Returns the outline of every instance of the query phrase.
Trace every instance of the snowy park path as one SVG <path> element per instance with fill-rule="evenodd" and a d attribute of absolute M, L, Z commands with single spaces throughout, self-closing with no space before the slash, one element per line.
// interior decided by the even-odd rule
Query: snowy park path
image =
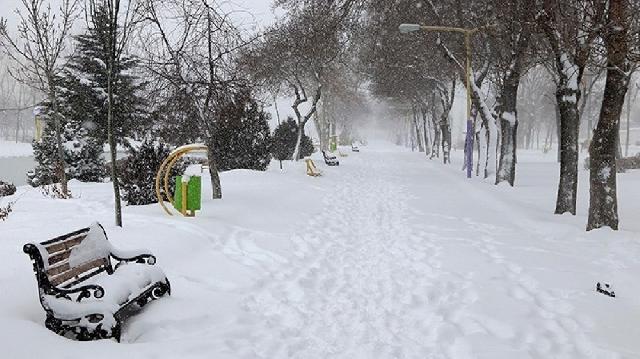
<path fill-rule="evenodd" d="M 459 174 L 442 171 L 435 163 L 426 168 L 423 162 L 407 156 L 382 153 L 365 155 L 366 160 L 346 163 L 356 169 L 345 169 L 334 191 L 324 199 L 324 212 L 302 225 L 293 242 L 295 258 L 272 273 L 247 300 L 246 307 L 264 320 L 247 345 L 253 349 L 252 354 L 264 358 L 379 358 L 532 358 L 536 357 L 601 358 L 607 356 L 591 344 L 583 332 L 590 327 L 589 318 L 576 315 L 570 301 L 563 299 L 560 292 L 551 293 L 518 263 L 519 258 L 535 255 L 535 245 L 517 250 L 512 258 L 500 250 L 506 241 L 521 243 L 539 238 L 536 233 L 524 233 L 518 224 L 507 226 L 475 221 L 468 216 L 481 212 L 487 218 L 511 217 L 501 203 L 461 195 L 467 185 Z"/>

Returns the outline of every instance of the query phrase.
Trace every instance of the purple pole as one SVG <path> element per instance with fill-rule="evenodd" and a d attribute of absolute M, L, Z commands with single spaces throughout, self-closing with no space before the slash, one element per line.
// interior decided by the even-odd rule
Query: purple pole
<path fill-rule="evenodd" d="M 465 160 L 466 166 L 467 178 L 472 178 L 473 156 L 473 140 L 474 142 L 473 133 L 473 126 L 472 122 L 469 117 L 467 120 L 467 128 L 465 144 Z"/>

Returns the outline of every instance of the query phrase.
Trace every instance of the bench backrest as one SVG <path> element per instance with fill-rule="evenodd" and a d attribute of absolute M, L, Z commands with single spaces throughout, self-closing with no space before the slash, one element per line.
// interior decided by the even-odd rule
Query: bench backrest
<path fill-rule="evenodd" d="M 92 226 L 41 243 L 25 245 L 24 250 L 34 261 L 36 274 L 41 285 L 48 284 L 53 286 L 70 287 L 105 270 L 111 273 L 112 269 L 109 256 L 110 252 L 110 246 L 103 228 L 97 223 Z"/>
<path fill-rule="evenodd" d="M 332 154 L 328 154 L 324 151 L 322 151 L 325 161 L 332 161 L 337 160 L 337 158 L 336 156 Z"/>

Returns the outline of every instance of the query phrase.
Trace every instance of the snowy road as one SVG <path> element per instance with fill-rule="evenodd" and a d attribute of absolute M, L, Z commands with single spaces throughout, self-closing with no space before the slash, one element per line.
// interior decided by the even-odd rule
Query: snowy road
<path fill-rule="evenodd" d="M 224 202 L 206 203 L 203 213 L 195 219 L 161 217 L 156 206 L 127 209 L 124 231 L 107 228 L 116 244 L 139 245 L 153 249 L 174 287 L 174 296 L 152 304 L 126 326 L 123 345 L 107 341 L 99 343 L 74 343 L 56 336 L 43 329 L 32 277 L 23 254 L 13 252 L 25 239 L 39 238 L 60 232 L 54 228 L 40 234 L 28 213 L 43 208 L 43 200 L 27 193 L 13 220 L 6 223 L 8 231 L 0 232 L 0 252 L 13 276 L 0 275 L 0 285 L 21 293 L 14 299 L 2 299 L 0 317 L 10 317 L 0 325 L 0 337 L 26 337 L 46 343 L 52 353 L 74 357 L 89 350 L 104 358 L 135 353 L 135 357 L 234 358 L 639 358 L 637 319 L 640 315 L 638 274 L 640 251 L 634 231 L 583 233 L 583 217 L 560 217 L 549 214 L 547 207 L 553 200 L 553 177 L 543 180 L 533 174 L 539 172 L 539 163 L 521 164 L 521 189 L 497 188 L 479 180 L 467 181 L 455 167 L 446 167 L 417 155 L 383 147 L 366 149 L 341 160 L 340 168 L 323 168 L 325 176 L 315 179 L 290 171 L 286 176 L 274 171 L 258 175 L 243 171 L 222 176 L 226 192 Z M 65 203 L 40 223 L 62 223 L 64 228 L 72 228 L 92 219 L 110 222 L 109 185 L 76 185 L 82 198 Z M 593 289 L 596 280 L 610 280 L 623 289 L 615 300 L 595 293 Z M 10 341 L 3 344 L 15 358 L 29 357 L 40 350 L 21 347 Z M 637 185 L 637 177 L 630 177 L 628 184 Z"/>

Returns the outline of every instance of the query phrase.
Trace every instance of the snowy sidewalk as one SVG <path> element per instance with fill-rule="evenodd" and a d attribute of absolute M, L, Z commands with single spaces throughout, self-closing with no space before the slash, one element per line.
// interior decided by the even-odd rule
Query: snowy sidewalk
<path fill-rule="evenodd" d="M 418 154 L 362 148 L 363 152 L 342 159 L 340 168 L 323 168 L 326 176 L 310 179 L 293 171 L 283 175 L 274 170 L 262 175 L 244 171 L 224 174 L 225 200 L 206 204 L 203 213 L 193 220 L 162 217 L 155 206 L 127 209 L 124 232 L 110 229 L 118 246 L 131 240 L 154 251 L 175 288 L 172 297 L 152 304 L 126 326 L 122 345 L 112 342 L 78 343 L 59 338 L 44 328 L 36 299 L 34 278 L 18 246 L 30 227 L 27 211 L 41 207 L 44 200 L 27 197 L 13 220 L 5 223 L 11 238 L 0 235 L 0 259 L 7 261 L 11 275 L 1 274 L 0 285 L 18 296 L 0 302 L 0 342 L 15 359 L 40 354 L 74 357 L 89 351 L 99 357 L 230 358 L 634 358 L 640 356 L 638 325 L 640 314 L 637 297 L 640 247 L 634 242 L 635 233 L 603 231 L 587 235 L 577 224 L 581 218 L 559 217 L 539 210 L 539 205 L 548 201 L 538 183 L 523 181 L 522 189 L 497 188 L 477 180 L 467 181 L 454 165 L 445 167 Z M 108 185 L 81 185 L 84 197 L 65 204 L 62 213 L 41 220 L 46 224 L 61 220 L 69 227 L 91 218 L 109 221 Z M 612 280 L 622 290 L 616 300 L 595 293 L 594 286 L 598 280 Z M 41 349 L 20 345 L 20 337 L 42 343 Z M 65 221 L 64 214 L 74 210 L 81 215 Z M 522 178 L 527 178 L 528 164 L 520 164 Z"/>
<path fill-rule="evenodd" d="M 541 283 L 534 275 L 558 275 L 568 281 L 562 285 L 572 288 L 576 279 L 556 272 L 567 264 L 564 254 L 535 246 L 546 244 L 534 233 L 525 233 L 517 222 L 506 226 L 474 221 L 469 217 L 475 215 L 496 220 L 518 216 L 499 203 L 486 198 L 474 201 L 462 194 L 473 191 L 459 173 L 444 171 L 437 163 L 425 164 L 421 158 L 387 153 L 366 156 L 356 170 L 343 175 L 336 192 L 325 200 L 326 212 L 310 221 L 295 242 L 296 258 L 272 275 L 247 304 L 251 311 L 263 316 L 261 329 L 239 347 L 254 347 L 255 355 L 265 358 L 287 357 L 306 358 L 340 357 L 345 358 L 491 358 L 608 357 L 584 333 L 594 329 L 588 313 L 577 313 L 567 295 L 593 296 L 595 300 L 608 301 L 592 293 L 590 281 L 583 289 L 544 288 L 555 283 Z M 530 270 L 524 268 L 521 262 L 535 262 Z"/>

